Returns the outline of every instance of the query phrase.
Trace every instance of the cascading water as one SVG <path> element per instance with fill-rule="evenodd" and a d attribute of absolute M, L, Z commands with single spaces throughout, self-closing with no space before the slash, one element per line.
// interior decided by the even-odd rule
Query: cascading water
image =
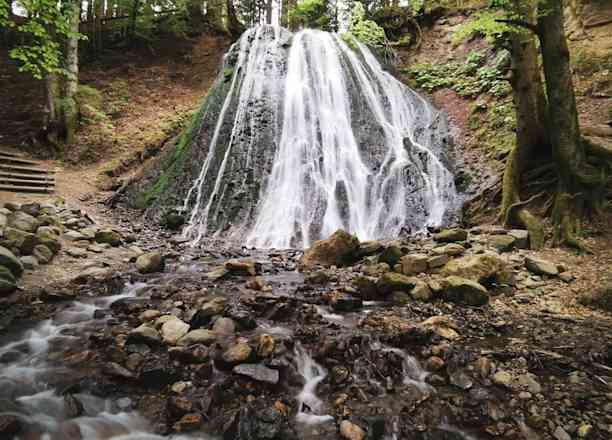
<path fill-rule="evenodd" d="M 304 385 L 297 397 L 298 405 L 297 421 L 309 425 L 314 425 L 333 420 L 332 415 L 324 415 L 318 414 L 322 411 L 323 403 L 316 395 L 316 387 L 326 376 L 326 372 L 323 367 L 316 363 L 308 353 L 304 350 L 300 343 L 297 343 L 294 352 L 296 365 L 298 372 L 302 377 L 304 381 Z"/>
<path fill-rule="evenodd" d="M 337 35 L 315 30 L 304 30 L 293 35 L 284 29 L 262 26 L 248 30 L 226 55 L 223 71 L 208 97 L 182 172 L 171 183 L 169 194 L 185 194 L 181 209 L 188 214 L 184 234 L 196 245 L 204 236 L 219 235 L 261 248 L 283 248 L 305 246 L 342 228 L 356 234 L 361 240 L 393 237 L 405 231 L 417 232 L 428 226 L 441 224 L 456 208 L 453 177 L 446 164 L 445 153 L 450 140 L 444 117 L 425 100 L 386 72 L 369 49 L 356 41 L 350 47 Z M 172 203 L 170 195 L 158 202 L 159 206 Z"/>

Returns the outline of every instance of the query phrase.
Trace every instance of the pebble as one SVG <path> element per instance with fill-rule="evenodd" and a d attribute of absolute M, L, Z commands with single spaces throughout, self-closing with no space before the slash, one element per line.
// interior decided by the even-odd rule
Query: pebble
<path fill-rule="evenodd" d="M 365 434 L 362 428 L 355 424 L 347 420 L 343 420 L 340 424 L 340 433 L 341 437 L 347 440 L 362 440 L 365 438 Z"/>

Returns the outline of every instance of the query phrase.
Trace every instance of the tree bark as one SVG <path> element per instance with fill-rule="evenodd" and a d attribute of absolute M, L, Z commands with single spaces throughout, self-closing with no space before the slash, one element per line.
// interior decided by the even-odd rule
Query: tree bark
<path fill-rule="evenodd" d="M 224 10 L 225 0 L 208 0 L 206 14 L 205 18 L 208 25 L 213 31 L 220 33 L 227 33 L 226 27 L 224 23 Z"/>
<path fill-rule="evenodd" d="M 76 95 L 78 87 L 78 76 L 79 72 L 78 57 L 78 38 L 75 36 L 79 33 L 80 15 L 80 0 L 73 0 L 72 9 L 69 22 L 70 30 L 73 35 L 67 38 L 66 47 L 66 74 L 64 96 L 62 100 L 62 120 L 65 132 L 65 141 L 69 144 L 74 142 L 78 119 L 78 114 L 76 102 Z"/>
<path fill-rule="evenodd" d="M 140 6 L 140 0 L 133 0 L 132 2 L 132 6 L 130 14 L 130 24 L 128 33 L 130 41 L 133 41 L 135 36 L 136 30 L 136 23 Z"/>
<path fill-rule="evenodd" d="M 544 233 L 542 226 L 521 204 L 520 191 L 522 182 L 521 177 L 527 166 L 538 155 L 548 150 L 548 143 L 546 131 L 546 102 L 538 60 L 538 55 L 534 36 L 526 31 L 516 31 L 510 35 L 512 66 L 512 74 L 510 80 L 513 91 L 513 100 L 516 114 L 517 126 L 516 145 L 507 160 L 503 178 L 501 216 L 505 225 L 515 225 L 524 227 L 530 230 L 531 242 L 531 247 L 537 249 L 543 245 Z M 515 0 L 513 5 L 515 13 L 522 17 L 528 22 L 532 22 L 535 17 L 535 6 Z"/>
<path fill-rule="evenodd" d="M 245 29 L 242 23 L 238 20 L 233 0 L 226 0 L 226 6 L 228 18 L 227 23 L 227 27 L 230 34 L 233 38 L 237 38 L 243 33 Z"/>
<path fill-rule="evenodd" d="M 585 203 L 591 196 L 588 186 L 597 184 L 596 173 L 590 172 L 586 162 L 585 150 L 581 138 L 573 84 L 570 67 L 570 57 L 564 29 L 563 0 L 541 0 L 541 13 L 538 18 L 538 33 L 542 53 L 548 100 L 549 134 L 558 175 L 558 186 L 553 209 L 554 239 L 556 244 L 566 244 L 572 246 L 582 247 L 575 238 L 580 229 L 580 221 L 585 213 Z"/>

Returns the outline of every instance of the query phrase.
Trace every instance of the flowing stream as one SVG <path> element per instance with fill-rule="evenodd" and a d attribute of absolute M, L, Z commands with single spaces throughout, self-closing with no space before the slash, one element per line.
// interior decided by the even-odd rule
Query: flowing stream
<path fill-rule="evenodd" d="M 283 29 L 260 26 L 247 31 L 226 56 L 223 79 L 219 79 L 215 90 L 219 90 L 216 113 L 207 111 L 216 104 L 212 97 L 203 116 L 211 126 L 200 129 L 197 145 L 202 152 L 201 166 L 184 197 L 182 209 L 188 213 L 184 235 L 197 245 L 204 236 L 217 234 L 227 238 L 238 238 L 248 245 L 261 248 L 284 248 L 305 246 L 342 228 L 355 234 L 362 240 L 391 237 L 441 224 L 455 211 L 456 199 L 453 177 L 445 160 L 449 137 L 444 117 L 420 96 L 386 72 L 370 50 L 354 40 L 349 47 L 338 35 L 314 30 L 304 30 L 292 35 Z"/>

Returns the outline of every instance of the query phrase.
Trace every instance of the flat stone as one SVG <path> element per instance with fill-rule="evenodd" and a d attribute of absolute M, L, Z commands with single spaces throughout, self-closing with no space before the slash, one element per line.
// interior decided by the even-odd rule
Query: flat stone
<path fill-rule="evenodd" d="M 507 252 L 511 251 L 514 247 L 516 240 L 513 236 L 507 235 L 496 235 L 488 238 L 488 244 L 495 249 L 500 252 Z"/>
<path fill-rule="evenodd" d="M 459 256 L 465 252 L 465 248 L 461 245 L 456 243 L 449 243 L 442 246 L 438 246 L 432 249 L 432 252 L 437 255 L 447 255 L 450 257 Z"/>
<path fill-rule="evenodd" d="M 38 260 L 33 256 L 24 256 L 20 258 L 21 263 L 22 263 L 24 268 L 28 270 L 32 270 L 37 268 L 39 265 Z"/>
<path fill-rule="evenodd" d="M 427 265 L 429 269 L 435 269 L 443 266 L 449 262 L 450 260 L 450 256 L 445 254 L 441 254 L 443 255 L 436 255 L 432 257 L 430 257 L 427 261 Z"/>
<path fill-rule="evenodd" d="M 250 358 L 253 351 L 251 347 L 247 343 L 239 342 L 231 346 L 222 354 L 222 358 L 223 362 L 229 365 L 235 365 L 246 362 Z"/>
<path fill-rule="evenodd" d="M 231 272 L 231 273 L 235 273 L 245 275 L 256 276 L 256 271 L 255 264 L 252 260 L 248 259 L 244 259 L 240 260 L 236 259 L 231 259 L 233 260 L 228 260 L 225 264 L 225 268 Z"/>
<path fill-rule="evenodd" d="M 161 337 L 159 333 L 153 328 L 147 325 L 143 324 L 136 328 L 131 331 L 128 335 L 128 343 L 137 343 L 141 342 L 147 344 L 156 344 L 161 342 Z"/>
<path fill-rule="evenodd" d="M 514 245 L 517 249 L 529 249 L 529 232 L 526 230 L 515 229 L 508 231 L 508 235 L 516 239 Z"/>
<path fill-rule="evenodd" d="M 409 254 L 411 255 L 406 255 L 400 258 L 399 263 L 401 266 L 401 273 L 405 275 L 413 275 L 421 273 L 426 271 L 428 267 L 428 259 L 427 255 L 421 254 Z"/>
<path fill-rule="evenodd" d="M 279 379 L 279 371 L 272 369 L 260 364 L 241 364 L 233 367 L 233 372 L 240 375 L 246 376 L 252 379 L 260 382 L 269 383 L 274 385 L 278 383 Z"/>
<path fill-rule="evenodd" d="M 207 346 L 213 344 L 216 340 L 218 336 L 216 333 L 210 330 L 202 329 L 197 329 L 189 332 L 178 341 L 176 345 L 183 346 L 187 346 L 195 344 L 201 344 Z"/>
<path fill-rule="evenodd" d="M 453 242 L 459 242 L 467 240 L 468 235 L 467 231 L 463 229 L 456 228 L 454 229 L 447 229 L 440 232 L 434 235 L 433 237 L 435 241 L 448 243 Z"/>
<path fill-rule="evenodd" d="M 170 320 L 161 326 L 161 333 L 163 341 L 167 344 L 171 345 L 175 345 L 180 339 L 188 333 L 190 325 L 177 318 Z"/>
<path fill-rule="evenodd" d="M 418 280 L 414 288 L 410 292 L 411 297 L 416 300 L 425 302 L 430 300 L 433 298 L 433 294 L 427 283 L 423 281 Z"/>
<path fill-rule="evenodd" d="M 492 379 L 493 383 L 504 387 L 509 388 L 512 386 L 513 378 L 511 374 L 505 371 L 498 371 L 493 375 Z"/>
<path fill-rule="evenodd" d="M 64 251 L 66 254 L 74 258 L 86 258 L 88 255 L 86 250 L 81 248 L 73 247 L 69 248 L 66 248 Z"/>
<path fill-rule="evenodd" d="M 215 333 L 219 334 L 230 335 L 235 333 L 236 329 L 236 325 L 232 319 L 224 317 L 219 317 L 221 318 L 216 319 L 212 329 Z"/>
<path fill-rule="evenodd" d="M 487 290 L 485 287 L 474 281 L 456 276 L 449 276 L 442 281 L 443 287 L 443 296 L 448 300 L 456 303 L 465 304 L 473 306 L 479 306 L 487 304 L 489 300 L 489 295 Z"/>
<path fill-rule="evenodd" d="M 557 265 L 545 260 L 538 259 L 533 257 L 525 257 L 525 267 L 531 272 L 538 275 L 557 276 L 559 272 Z"/>
<path fill-rule="evenodd" d="M 86 237 L 79 232 L 78 231 L 70 230 L 63 234 L 63 238 L 68 241 L 77 241 L 86 240 Z"/>

